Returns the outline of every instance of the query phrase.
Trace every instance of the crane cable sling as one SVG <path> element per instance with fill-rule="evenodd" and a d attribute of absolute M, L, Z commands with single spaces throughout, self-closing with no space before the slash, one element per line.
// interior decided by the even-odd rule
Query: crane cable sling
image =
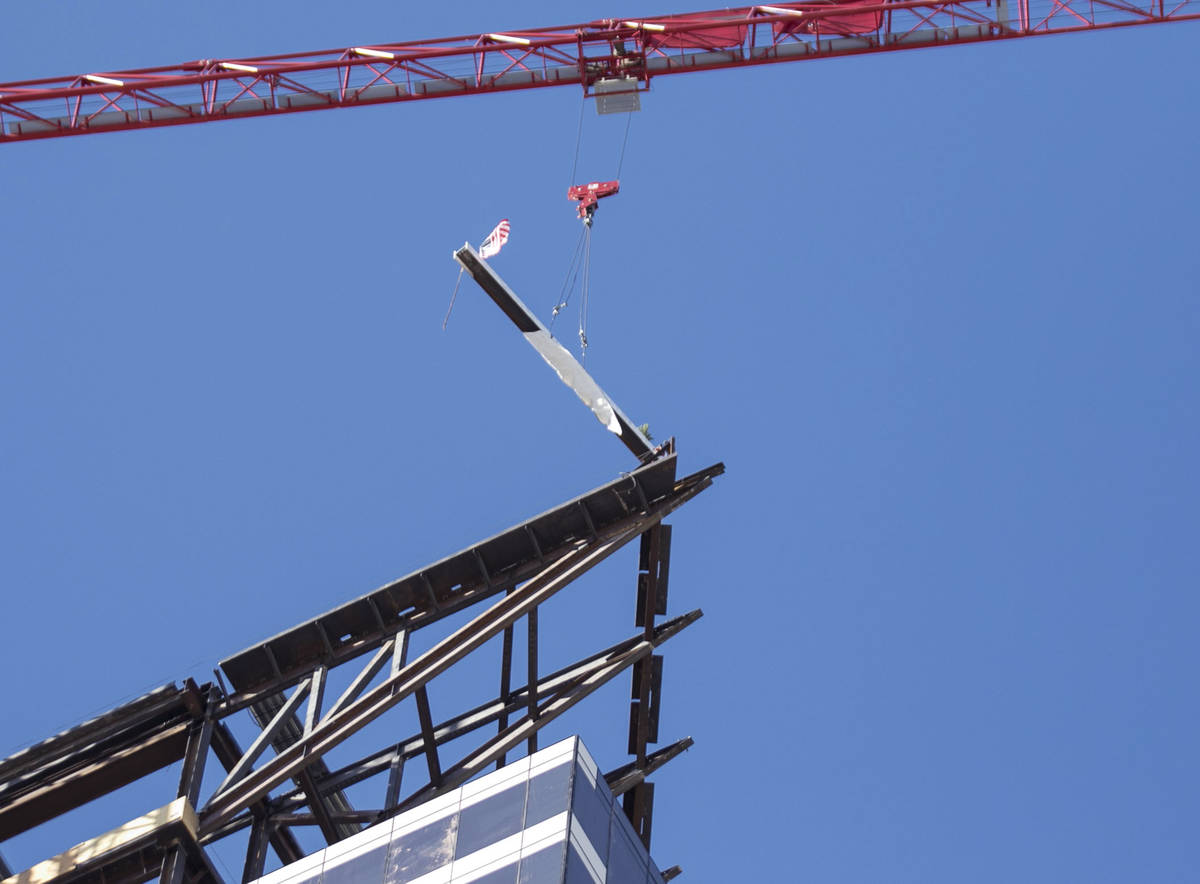
<path fill-rule="evenodd" d="M 554 323 L 558 315 L 567 305 L 578 274 L 577 266 L 583 246 L 587 227 L 578 238 L 560 293 L 552 311 L 549 329 L 552 335 Z M 586 97 L 581 95 L 573 163 L 568 185 L 572 186 L 575 182 L 581 145 Z"/>
<path fill-rule="evenodd" d="M 448 308 L 443 321 L 442 330 L 445 331 L 454 305 L 465 268 L 460 266 L 459 272 Z"/>
<path fill-rule="evenodd" d="M 580 341 L 581 363 L 586 362 L 588 340 L 586 332 L 590 277 L 591 235 L 592 230 L 590 225 L 585 228 L 586 232 L 585 243 L 585 255 L 583 265 L 583 280 L 581 290 L 578 336 Z"/>
<path fill-rule="evenodd" d="M 571 293 L 574 289 L 580 267 L 580 261 L 589 229 L 585 226 L 581 230 L 565 277 L 556 303 L 552 310 L 550 325 L 551 332 L 558 315 L 568 304 Z"/>
<path fill-rule="evenodd" d="M 581 269 L 583 277 L 581 290 L 578 335 L 580 342 L 581 363 L 585 361 L 588 347 L 587 327 L 590 287 L 591 223 L 585 223 L 583 232 L 577 243 L 558 299 L 552 311 L 550 326 L 551 332 L 555 320 L 560 312 L 568 305 L 569 299 Z M 619 179 L 622 168 L 630 131 L 633 111 L 626 113 L 627 119 L 618 161 L 616 178 Z M 577 168 L 582 132 L 583 108 L 582 103 L 571 179 L 573 184 Z M 580 264 L 581 247 L 584 256 Z"/>

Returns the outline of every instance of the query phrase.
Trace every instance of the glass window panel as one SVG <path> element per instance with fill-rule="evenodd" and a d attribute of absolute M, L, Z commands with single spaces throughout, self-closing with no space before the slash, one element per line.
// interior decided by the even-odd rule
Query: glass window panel
<path fill-rule="evenodd" d="M 563 873 L 563 853 L 566 842 L 561 842 L 522 858 L 520 864 L 518 884 L 561 884 Z"/>
<path fill-rule="evenodd" d="M 612 807 L 611 794 L 602 780 L 598 780 L 594 787 L 585 776 L 580 775 L 576 777 L 572 811 L 602 862 L 606 862 L 609 839 L 609 825 Z"/>
<path fill-rule="evenodd" d="M 458 814 L 445 817 L 433 823 L 394 838 L 387 864 L 385 884 L 405 884 L 452 861 L 458 825 Z"/>
<path fill-rule="evenodd" d="M 636 833 L 626 813 L 621 801 L 614 801 L 613 824 L 614 831 L 619 828 L 629 840 L 632 844 L 641 844 L 641 840 Z"/>
<path fill-rule="evenodd" d="M 640 884 L 646 880 L 646 862 L 640 843 L 635 846 L 630 840 L 622 827 L 614 821 L 611 830 L 611 840 L 607 865 L 607 881 L 622 884 Z M 615 815 L 624 816 L 619 808 Z"/>
<path fill-rule="evenodd" d="M 489 873 L 479 878 L 473 880 L 471 884 L 515 884 L 517 876 L 517 864 L 513 863 L 495 871 Z"/>
<path fill-rule="evenodd" d="M 569 763 L 565 763 L 538 774 L 529 780 L 529 791 L 524 828 L 528 828 L 567 810 L 571 772 L 573 766 Z"/>
<path fill-rule="evenodd" d="M 573 845 L 569 845 L 565 872 L 564 884 L 596 884 L 587 867 L 586 863 Z"/>
<path fill-rule="evenodd" d="M 384 865 L 388 852 L 388 844 L 385 840 L 379 846 L 344 861 L 326 865 L 323 871 L 322 884 L 379 884 L 383 878 Z"/>
<path fill-rule="evenodd" d="M 461 810 L 458 839 L 454 858 L 463 857 L 521 830 L 526 793 L 527 781 L 516 785 Z"/>

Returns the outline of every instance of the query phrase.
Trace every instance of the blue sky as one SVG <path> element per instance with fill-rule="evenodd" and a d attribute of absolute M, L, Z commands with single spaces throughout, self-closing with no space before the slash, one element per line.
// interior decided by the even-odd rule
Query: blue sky
<path fill-rule="evenodd" d="M 722 459 L 729 472 L 675 517 L 670 610 L 705 609 L 705 618 L 666 647 L 663 742 L 691 734 L 697 747 L 658 775 L 654 856 L 696 881 L 1175 881 L 1195 879 L 1194 822 L 1200 815 L 1196 667 L 1198 371 L 1196 24 L 1171 25 L 659 79 L 632 121 L 620 195 L 604 203 L 595 223 L 588 367 L 634 420 L 677 440 L 685 472 Z M 513 238 L 494 266 L 544 319 L 553 305 L 579 229 L 563 193 L 569 182 L 581 96 L 565 89 L 6 145 L 2 158 L 0 365 L 1 756 L 170 679 L 207 678 L 218 659 L 612 478 L 633 460 L 565 390 L 479 290 L 465 283 L 448 330 L 439 327 L 456 277 L 450 250 L 510 217 Z M 686 10 L 693 7 L 467 3 L 413 10 L 363 3 L 29 4 L 9 11 L 0 39 L 0 81 Z M 556 666 L 632 633 L 632 548 L 560 597 L 542 616 L 545 663 Z M 171 777 L 0 846 L 18 869 L 171 798 Z M 624 678 L 553 733 L 580 731 L 603 768 L 624 762 Z M 612 177 L 625 123 L 586 109 L 579 181 Z M 432 685 L 435 717 L 494 691 L 490 657 L 475 680 Z"/>

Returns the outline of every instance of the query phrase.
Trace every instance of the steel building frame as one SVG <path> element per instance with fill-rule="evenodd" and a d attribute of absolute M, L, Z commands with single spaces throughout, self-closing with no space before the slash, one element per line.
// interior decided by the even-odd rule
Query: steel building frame
<path fill-rule="evenodd" d="M 220 881 L 204 847 L 248 828 L 243 882 L 262 876 L 269 847 L 285 865 L 305 854 L 291 829 L 315 825 L 328 845 L 458 787 L 522 747 L 533 754 L 541 729 L 628 668 L 632 670 L 628 750 L 633 759 L 606 776 L 638 835 L 649 849 L 654 793 L 647 777 L 692 744 L 686 737 L 656 752 L 663 665 L 658 647 L 703 616 L 699 609 L 660 623 L 666 611 L 672 529 L 661 521 L 710 486 L 725 469 L 721 463 L 679 479 L 674 440 L 655 447 L 468 244 L 453 255 L 561 378 L 641 462 L 636 470 L 221 661 L 214 683 L 169 684 L 0 762 L 0 842 L 169 765 L 182 763 L 176 799 L 127 824 L 14 876 L 2 867 L 3 884 L 89 881 L 132 884 L 158 876 L 164 884 Z M 539 607 L 564 588 L 638 537 L 640 541 L 634 621 L 639 633 L 546 676 L 539 667 Z M 434 724 L 429 697 L 430 682 L 494 638 L 502 639 L 498 698 Z M 411 697 L 416 707 L 419 732 L 331 771 L 325 755 Z M 408 641 L 415 632 L 477 605 L 477 615 L 410 662 Z M 356 810 L 344 790 L 374 777 L 382 779 L 378 805 Z M 527 683 L 513 687 L 514 627 L 524 619 Z M 256 736 L 242 749 L 227 721 L 243 711 L 253 720 Z M 339 697 L 325 702 L 331 671 L 344 666 L 354 673 Z M 404 795 L 405 763 L 423 757 L 428 776 Z M 201 800 L 207 758 L 212 753 L 227 773 Z M 448 742 L 476 735 L 472 748 L 447 767 L 442 751 Z"/>
<path fill-rule="evenodd" d="M 655 752 L 662 667 L 656 649 L 702 616 L 699 609 L 664 621 L 671 531 L 661 520 L 710 486 L 722 464 L 677 479 L 673 444 L 634 471 L 224 660 L 213 684 L 169 684 L 0 762 L 0 842 L 168 765 L 181 765 L 176 800 L 113 834 L 5 881 L 143 881 L 157 876 L 166 884 L 220 880 L 204 850 L 210 843 L 249 829 L 243 881 L 261 875 L 269 847 L 284 864 L 304 855 L 292 828 L 315 825 L 328 844 L 449 790 L 524 747 L 534 752 L 540 729 L 623 671 L 633 669 L 629 762 L 606 776 L 648 847 L 654 794 L 647 777 L 692 744 L 688 737 Z M 541 604 L 634 539 L 640 539 L 634 636 L 545 675 L 538 668 L 538 611 Z M 427 697 L 432 681 L 486 641 L 502 636 L 498 697 L 435 724 Z M 416 705 L 421 730 L 332 771 L 323 760 L 329 751 L 411 696 Z M 413 660 L 407 660 L 410 635 L 468 607 L 483 608 L 472 620 Z M 514 625 L 526 620 L 528 680 L 513 687 Z M 379 780 L 379 804 L 366 809 L 352 807 L 343 790 L 373 777 Z M 343 693 L 331 703 L 324 697 L 330 669 L 344 665 L 359 668 Z M 249 712 L 259 729 L 250 746 L 242 749 L 229 726 L 231 715 Z M 215 756 L 227 776 L 209 795 L 201 795 L 201 785 L 208 756 Z M 428 773 L 407 794 L 402 782 L 407 762 L 423 758 Z M 447 765 L 446 743 L 474 736 L 471 750 Z"/>

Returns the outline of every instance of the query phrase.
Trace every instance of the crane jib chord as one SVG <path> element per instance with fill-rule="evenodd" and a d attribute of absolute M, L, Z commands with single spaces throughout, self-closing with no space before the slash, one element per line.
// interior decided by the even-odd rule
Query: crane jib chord
<path fill-rule="evenodd" d="M 612 85 L 644 92 L 655 76 L 1120 27 L 1200 18 L 1200 0 L 956 0 L 880 2 L 873 0 L 812 0 L 639 19 L 607 19 L 575 25 L 237 59 L 208 59 L 137 70 L 95 72 L 0 85 L 0 143 L 367 105 L 560 86 L 582 88 L 587 95 L 612 93 Z"/>

